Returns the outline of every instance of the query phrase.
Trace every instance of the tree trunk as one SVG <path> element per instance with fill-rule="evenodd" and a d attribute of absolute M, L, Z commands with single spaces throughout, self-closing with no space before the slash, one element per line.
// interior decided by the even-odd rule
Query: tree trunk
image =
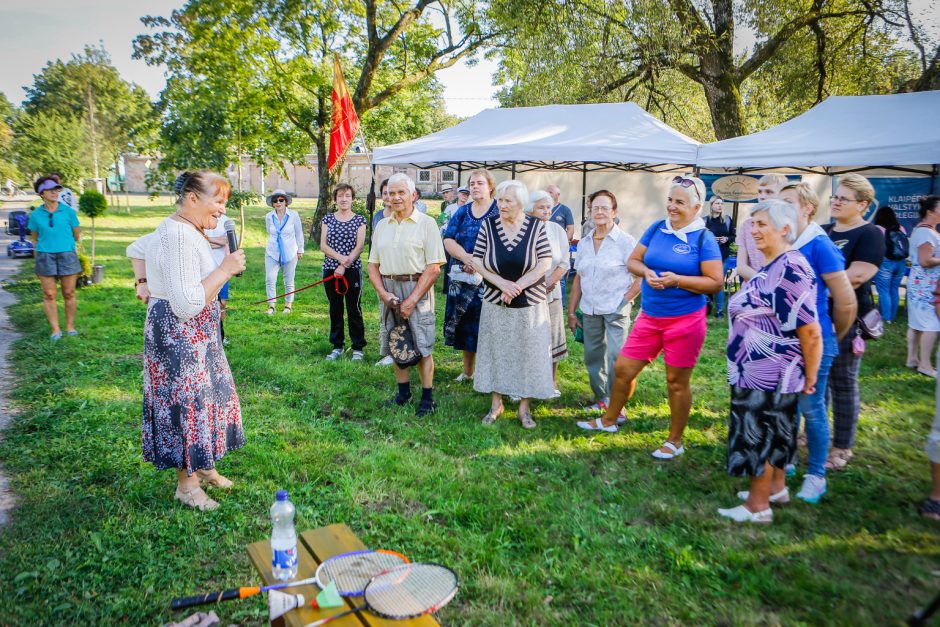
<path fill-rule="evenodd" d="M 713 126 L 717 139 L 721 140 L 744 135 L 746 131 L 744 122 L 745 116 L 739 86 L 734 81 L 722 76 L 717 82 L 710 81 L 703 85 L 711 115 Z"/>
<path fill-rule="evenodd" d="M 320 229 L 323 217 L 332 209 L 333 200 L 332 195 L 335 178 L 328 170 L 328 155 L 327 151 L 329 138 L 329 127 L 326 113 L 328 109 L 325 102 L 325 97 L 321 94 L 318 98 L 317 135 L 315 141 L 317 153 L 317 164 L 319 191 L 317 207 L 315 211 L 310 233 L 315 245 L 319 246 L 320 238 Z"/>
<path fill-rule="evenodd" d="M 92 231 L 91 254 L 91 260 L 92 268 L 94 268 L 95 262 L 95 220 L 96 219 L 92 218 Z"/>

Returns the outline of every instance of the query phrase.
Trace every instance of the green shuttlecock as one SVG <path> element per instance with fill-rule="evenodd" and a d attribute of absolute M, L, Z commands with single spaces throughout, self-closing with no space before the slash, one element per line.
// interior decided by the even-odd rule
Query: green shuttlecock
<path fill-rule="evenodd" d="M 335 582 L 331 581 L 317 596 L 311 603 L 311 607 L 316 608 L 339 607 L 344 605 L 344 602 L 342 598 L 339 594 Z"/>

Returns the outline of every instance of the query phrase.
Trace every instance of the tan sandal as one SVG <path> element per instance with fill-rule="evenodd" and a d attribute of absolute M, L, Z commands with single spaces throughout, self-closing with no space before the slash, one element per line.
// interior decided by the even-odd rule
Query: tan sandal
<path fill-rule="evenodd" d="M 537 425 L 529 412 L 524 414 L 520 414 L 519 417 L 520 422 L 523 428 L 530 429 L 536 428 Z"/>
<path fill-rule="evenodd" d="M 229 479 L 219 474 L 217 470 L 213 469 L 208 471 L 198 470 L 196 472 L 201 486 L 209 485 L 210 486 L 222 489 L 229 489 L 233 487 L 234 483 Z"/>
<path fill-rule="evenodd" d="M 274 305 L 271 305 L 267 310 L 266 314 L 269 316 L 273 316 L 276 312 L 276 309 Z"/>
<path fill-rule="evenodd" d="M 214 510 L 219 507 L 218 503 L 210 498 L 202 489 L 198 487 L 188 491 L 181 490 L 178 484 L 175 495 L 175 498 L 180 501 L 185 505 L 189 507 L 198 509 L 201 511 L 209 511 Z"/>
<path fill-rule="evenodd" d="M 292 311 L 292 306 L 290 305 L 285 305 L 282 311 L 282 314 L 290 314 Z"/>
<path fill-rule="evenodd" d="M 486 414 L 482 420 L 482 424 L 486 425 L 490 425 L 494 423 L 500 415 L 504 412 L 504 408 L 500 407 L 498 411 L 494 412 L 492 410 Z"/>
<path fill-rule="evenodd" d="M 827 470 L 840 471 L 844 470 L 849 462 L 854 456 L 850 449 L 839 449 L 833 448 L 830 452 L 829 456 L 824 466 Z"/>

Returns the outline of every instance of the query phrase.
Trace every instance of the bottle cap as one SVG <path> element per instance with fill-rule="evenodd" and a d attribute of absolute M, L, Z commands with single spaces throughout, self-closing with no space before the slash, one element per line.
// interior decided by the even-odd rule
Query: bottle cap
<path fill-rule="evenodd" d="M 279 490 L 276 494 L 276 500 L 279 501 L 287 501 L 288 499 L 288 491 L 284 490 Z"/>

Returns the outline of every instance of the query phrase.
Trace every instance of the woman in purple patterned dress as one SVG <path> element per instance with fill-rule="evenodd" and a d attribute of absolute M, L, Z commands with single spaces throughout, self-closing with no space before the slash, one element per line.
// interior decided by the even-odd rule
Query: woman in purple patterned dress
<path fill-rule="evenodd" d="M 770 503 L 782 503 L 788 500 L 784 469 L 796 448 L 798 403 L 801 393 L 813 394 L 822 354 L 822 336 L 816 309 L 816 278 L 805 256 L 790 247 L 797 237 L 798 215 L 796 207 L 780 200 L 768 200 L 758 204 L 752 213 L 751 234 L 766 263 L 729 301 L 730 331 L 727 353 L 729 382 L 731 387 L 727 466 L 730 475 L 750 477 L 750 491 L 737 493 L 745 504 L 729 509 L 718 509 L 719 514 L 739 522 L 770 523 L 773 519 Z"/>
<path fill-rule="evenodd" d="M 177 211 L 158 226 L 155 232 L 139 239 L 128 247 L 137 283 L 139 298 L 148 304 L 144 333 L 144 374 L 142 432 L 143 457 L 159 470 L 175 468 L 178 483 L 175 497 L 186 505 L 203 510 L 215 509 L 219 504 L 207 496 L 200 484 L 220 488 L 230 488 L 233 482 L 219 474 L 214 465 L 229 451 L 244 446 L 239 400 L 221 341 L 219 324 L 220 310 L 217 294 L 229 278 L 245 269 L 245 254 L 241 249 L 227 254 L 220 265 L 215 261 L 205 230 L 215 228 L 231 189 L 227 179 L 207 170 L 183 173 L 176 181 Z"/>

